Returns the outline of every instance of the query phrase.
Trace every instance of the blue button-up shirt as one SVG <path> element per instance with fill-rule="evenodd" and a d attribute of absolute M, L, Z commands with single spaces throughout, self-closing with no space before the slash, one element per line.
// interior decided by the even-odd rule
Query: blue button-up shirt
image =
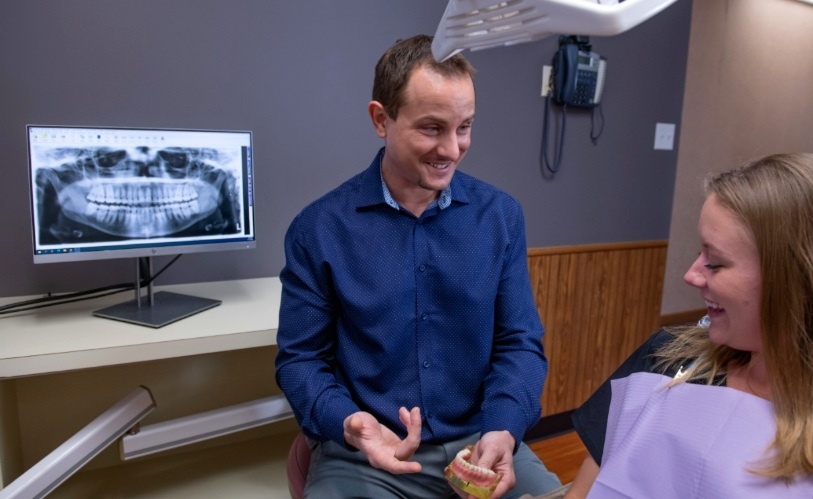
<path fill-rule="evenodd" d="M 509 430 L 518 443 L 540 416 L 540 396 L 548 368 L 541 344 L 543 330 L 534 301 L 527 265 L 524 219 L 519 203 L 509 195 L 458 170 L 445 194 L 450 200 L 432 205 L 419 217 L 387 203 L 380 175 L 382 149 L 368 168 L 305 208 L 292 222 L 285 237 L 286 264 L 280 275 L 283 287 L 278 333 L 277 381 L 287 397 L 305 434 L 320 440 L 331 439 L 344 445 L 343 420 L 357 410 L 367 411 L 402 437 L 407 433 L 397 414 L 400 406 L 422 408 L 422 442 L 441 443 L 478 432 Z"/>

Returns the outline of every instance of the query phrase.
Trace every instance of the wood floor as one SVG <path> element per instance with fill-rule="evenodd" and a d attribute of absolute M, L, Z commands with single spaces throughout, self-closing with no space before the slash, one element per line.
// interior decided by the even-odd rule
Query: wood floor
<path fill-rule="evenodd" d="M 572 482 L 582 463 L 587 452 L 579 437 L 574 431 L 528 443 L 529 447 L 543 462 L 548 469 L 556 474 L 563 484 Z"/>

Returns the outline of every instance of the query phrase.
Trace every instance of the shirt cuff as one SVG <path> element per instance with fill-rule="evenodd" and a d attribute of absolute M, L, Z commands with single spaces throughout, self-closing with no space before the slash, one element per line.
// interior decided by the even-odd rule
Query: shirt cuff
<path fill-rule="evenodd" d="M 344 396 L 325 392 L 322 396 L 318 398 L 314 407 L 314 420 L 315 424 L 319 429 L 320 434 L 325 438 L 335 442 L 350 450 L 357 450 L 353 447 L 348 445 L 344 438 L 344 431 L 343 426 L 344 420 L 350 415 L 361 410 L 350 398 Z"/>
<path fill-rule="evenodd" d="M 493 407 L 487 412 L 483 414 L 483 419 L 481 429 L 482 434 L 492 431 L 507 431 L 514 437 L 515 441 L 514 454 L 518 450 L 519 446 L 522 442 L 526 431 L 531 425 L 521 417 L 516 416 L 524 413 L 519 406 L 513 405 L 509 406 L 501 406 L 498 408 Z"/>

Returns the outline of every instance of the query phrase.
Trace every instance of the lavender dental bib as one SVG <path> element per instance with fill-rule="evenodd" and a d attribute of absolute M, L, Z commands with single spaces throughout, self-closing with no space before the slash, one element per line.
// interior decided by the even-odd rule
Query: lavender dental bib
<path fill-rule="evenodd" d="M 780 481 L 763 478 L 747 471 L 764 458 L 775 433 L 772 405 L 769 401 L 729 388 L 684 383 L 668 389 L 664 388 L 672 378 L 652 373 L 636 373 L 628 377 L 612 381 L 612 397 L 601 469 L 588 498 L 684 499 L 759 498 L 813 498 L 813 477 L 798 480 L 789 486 Z"/>

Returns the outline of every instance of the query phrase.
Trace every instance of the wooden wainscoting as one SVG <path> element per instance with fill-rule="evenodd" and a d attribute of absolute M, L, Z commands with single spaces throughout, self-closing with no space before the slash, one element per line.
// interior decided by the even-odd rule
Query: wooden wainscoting
<path fill-rule="evenodd" d="M 549 372 L 542 398 L 543 417 L 576 409 L 611 373 L 617 366 L 659 326 L 661 301 L 666 255 L 667 241 L 637 242 L 587 245 L 528 249 L 529 269 L 538 310 L 546 331 L 543 342 L 549 363 Z"/>

